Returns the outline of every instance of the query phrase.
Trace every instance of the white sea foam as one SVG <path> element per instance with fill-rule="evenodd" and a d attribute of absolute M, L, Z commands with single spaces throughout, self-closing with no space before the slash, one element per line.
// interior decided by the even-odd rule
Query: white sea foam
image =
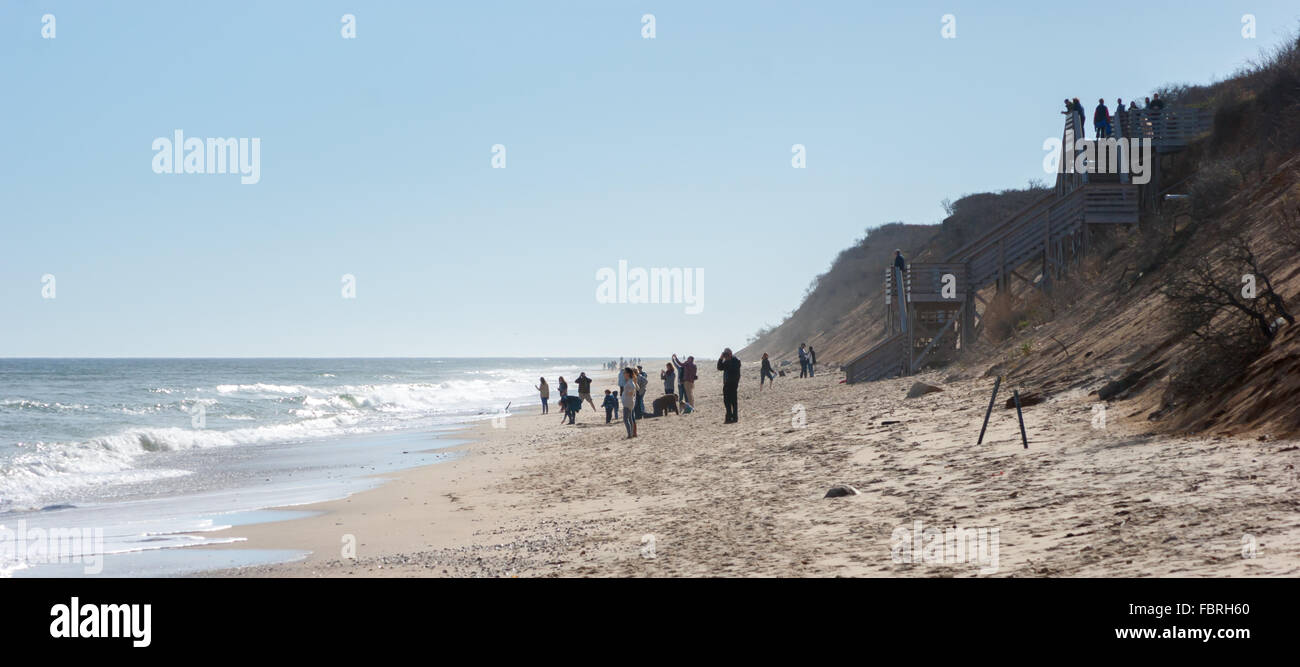
<path fill-rule="evenodd" d="M 0 460 L 0 509 L 29 506 L 65 496 L 70 491 L 95 486 L 141 482 L 187 474 L 184 470 L 137 469 L 137 458 L 162 452 L 221 447 L 307 441 L 390 430 L 481 414 L 534 395 L 535 370 L 488 370 L 476 377 L 424 383 L 393 383 L 317 386 L 272 383 L 224 384 L 214 387 L 221 398 L 186 398 L 170 404 L 172 410 L 189 411 L 201 404 L 207 411 L 206 428 L 193 428 L 182 411 L 178 426 L 134 427 L 78 442 L 37 443 L 27 451 Z M 240 403 L 239 414 L 223 415 L 219 411 L 227 400 Z M 169 412 L 160 405 L 133 408 L 131 414 Z M 224 419 L 259 422 L 233 428 L 219 428 Z"/>

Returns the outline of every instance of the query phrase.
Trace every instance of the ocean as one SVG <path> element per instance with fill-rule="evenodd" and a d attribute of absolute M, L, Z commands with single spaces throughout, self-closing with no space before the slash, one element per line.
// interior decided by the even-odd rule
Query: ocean
<path fill-rule="evenodd" d="M 232 549 L 212 550 L 181 549 L 217 541 L 203 535 L 224 527 L 293 516 L 266 508 L 305 504 L 344 496 L 377 485 L 374 475 L 446 459 L 438 450 L 459 443 L 454 431 L 467 423 L 540 404 L 534 385 L 545 375 L 556 396 L 557 377 L 599 370 L 606 359 L 419 358 L 415 359 L 0 359 L 0 576 L 163 576 L 207 569 L 298 558 L 306 554 Z M 75 544 L 49 539 L 50 550 L 39 546 L 56 531 L 85 536 Z"/>

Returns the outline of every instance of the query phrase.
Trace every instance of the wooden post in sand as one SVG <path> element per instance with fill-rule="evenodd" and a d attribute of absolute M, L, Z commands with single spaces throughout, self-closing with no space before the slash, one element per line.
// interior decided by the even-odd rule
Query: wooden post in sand
<path fill-rule="evenodd" d="M 1027 436 L 1026 433 L 1021 408 L 1021 404 L 1018 395 L 1018 390 L 1013 390 L 1013 397 L 1016 408 L 1018 420 L 1024 448 L 1028 448 Z"/>
<path fill-rule="evenodd" d="M 999 374 L 996 378 L 994 387 L 990 399 L 977 445 L 981 444 L 984 437 L 988 422 L 990 418 L 992 409 L 1001 383 L 1001 377 Z"/>

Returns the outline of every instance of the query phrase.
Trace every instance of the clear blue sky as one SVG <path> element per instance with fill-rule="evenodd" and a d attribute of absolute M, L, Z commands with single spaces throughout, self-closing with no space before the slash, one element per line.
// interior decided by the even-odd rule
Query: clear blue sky
<path fill-rule="evenodd" d="M 944 197 L 1019 186 L 1042 175 L 1042 141 L 1059 134 L 1061 98 L 1141 97 L 1160 84 L 1221 79 L 1295 28 L 1300 9 L 1293 0 L 1196 3 L 1172 0 L 1110 5 L 1030 2 L 515 2 L 116 2 L 7 0 L 0 5 L 0 140 L 0 356 L 471 356 L 716 354 L 797 306 L 809 281 L 866 229 L 887 222 L 936 223 Z M 236 175 L 155 175 L 151 142 L 178 129 L 193 137 L 259 137 L 262 182 L 243 186 Z M 704 311 L 687 316 L 682 305 L 596 303 L 596 273 L 624 258 L 631 266 L 703 268 Z M 807 169 L 791 169 L 791 144 L 807 146 Z M 1241 38 L 1241 15 L 1256 15 L 1258 39 Z M 356 275 L 357 299 L 340 298 L 340 277 Z M 507 146 L 507 169 L 491 169 L 491 146 Z M 342 39 L 340 17 L 356 15 L 357 39 Z M 956 15 L 957 39 L 941 38 L 941 16 Z M 641 39 L 641 15 L 656 16 L 656 39 Z M 57 299 L 41 299 L 42 275 L 56 276 Z M 41 15 L 56 15 L 56 38 L 41 38 Z"/>

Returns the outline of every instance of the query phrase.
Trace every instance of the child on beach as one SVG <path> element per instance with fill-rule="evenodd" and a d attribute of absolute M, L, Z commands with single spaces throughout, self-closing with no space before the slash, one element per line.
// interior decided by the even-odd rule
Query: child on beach
<path fill-rule="evenodd" d="M 607 389 L 605 392 L 605 396 L 602 404 L 606 412 L 606 424 L 609 424 L 613 418 L 616 418 L 616 414 L 618 403 L 618 399 L 613 395 L 611 391 Z"/>

